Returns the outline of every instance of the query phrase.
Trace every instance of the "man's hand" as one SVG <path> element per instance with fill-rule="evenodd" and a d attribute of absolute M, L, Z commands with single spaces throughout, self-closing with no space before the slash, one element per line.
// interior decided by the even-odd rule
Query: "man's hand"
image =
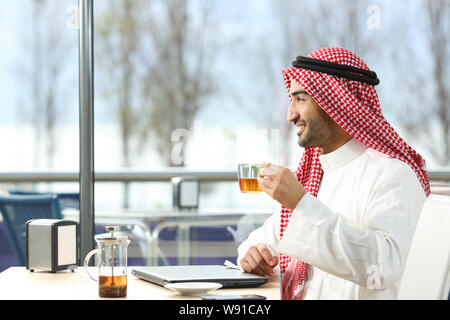
<path fill-rule="evenodd" d="M 269 250 L 265 245 L 261 243 L 250 247 L 247 252 L 240 261 L 240 263 L 244 271 L 264 276 L 272 277 L 274 273 L 273 268 L 277 266 L 278 262 L 278 256 L 273 256 Z"/>
<path fill-rule="evenodd" d="M 261 163 L 257 181 L 260 185 L 262 190 L 268 194 L 282 205 L 291 210 L 294 210 L 299 202 L 306 192 L 302 185 L 291 171 L 287 168 L 269 163 Z"/>

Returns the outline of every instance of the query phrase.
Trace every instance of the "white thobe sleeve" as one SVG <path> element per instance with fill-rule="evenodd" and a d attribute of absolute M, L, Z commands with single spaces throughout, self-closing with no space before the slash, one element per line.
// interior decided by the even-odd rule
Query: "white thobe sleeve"
<path fill-rule="evenodd" d="M 266 220 L 262 226 L 252 231 L 249 235 L 247 239 L 242 242 L 238 248 L 238 255 L 237 262 L 240 267 L 242 267 L 240 263 L 241 258 L 243 257 L 251 246 L 261 243 L 266 245 L 272 254 L 272 255 L 277 256 L 279 255 L 277 248 L 279 240 L 280 212 L 279 208 L 275 209 L 273 214 Z M 275 273 L 279 272 L 279 267 L 277 266 L 274 270 Z"/>
<path fill-rule="evenodd" d="M 413 173 L 395 172 L 379 182 L 372 190 L 372 199 L 368 204 L 363 225 L 356 225 L 349 222 L 342 213 L 332 211 L 318 199 L 308 193 L 301 199 L 293 213 L 283 237 L 280 241 L 277 248 L 279 252 L 301 260 L 314 266 L 326 272 L 368 288 L 380 290 L 391 288 L 401 277 L 408 252 L 419 214 L 426 197 L 417 179 Z M 351 198 L 342 201 L 349 201 Z"/>

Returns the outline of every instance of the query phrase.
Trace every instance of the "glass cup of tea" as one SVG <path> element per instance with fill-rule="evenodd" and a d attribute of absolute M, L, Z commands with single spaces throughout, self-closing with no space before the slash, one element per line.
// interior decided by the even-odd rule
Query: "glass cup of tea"
<path fill-rule="evenodd" d="M 259 164 L 238 164 L 238 173 L 239 185 L 241 192 L 246 193 L 259 193 L 263 192 L 257 180 L 259 171 Z"/>

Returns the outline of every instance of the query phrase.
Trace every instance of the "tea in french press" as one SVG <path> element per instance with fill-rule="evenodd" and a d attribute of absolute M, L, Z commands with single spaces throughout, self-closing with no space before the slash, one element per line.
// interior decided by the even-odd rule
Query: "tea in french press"
<path fill-rule="evenodd" d="M 97 243 L 98 248 L 91 251 L 87 254 L 84 263 L 85 270 L 91 278 L 99 283 L 99 297 L 126 297 L 127 293 L 127 246 L 129 245 L 130 241 L 127 236 L 119 235 L 113 233 L 119 231 L 119 227 L 115 226 L 107 226 L 105 228 L 108 233 L 98 235 L 94 237 Z M 88 261 L 94 254 L 98 254 L 98 279 L 91 275 L 88 268 Z"/>

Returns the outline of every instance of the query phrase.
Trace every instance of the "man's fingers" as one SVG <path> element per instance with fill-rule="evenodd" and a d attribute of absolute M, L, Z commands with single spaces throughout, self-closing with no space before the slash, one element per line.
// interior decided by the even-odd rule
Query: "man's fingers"
<path fill-rule="evenodd" d="M 247 261 L 245 257 L 243 257 L 240 262 L 240 263 L 242 267 L 245 272 L 249 272 L 249 274 L 252 270 L 252 269 L 250 265 Z"/>
<path fill-rule="evenodd" d="M 260 275 L 265 276 L 265 275 L 262 269 L 257 266 L 256 268 L 252 268 L 249 262 L 243 258 L 241 261 L 241 265 L 244 271 L 247 272 L 256 274 Z"/>
<path fill-rule="evenodd" d="M 266 275 L 272 276 L 273 274 L 272 266 L 268 262 L 272 259 L 271 256 L 270 251 L 263 245 L 257 245 L 259 246 L 252 247 L 249 251 L 249 253 L 252 257 L 256 264 L 264 273 Z"/>
<path fill-rule="evenodd" d="M 240 261 L 240 263 L 244 271 L 261 275 L 266 276 L 272 277 L 274 273 L 273 269 L 278 263 L 278 257 L 273 255 L 272 254 L 265 244 L 261 243 L 250 247 L 247 252 Z"/>
<path fill-rule="evenodd" d="M 265 188 L 271 189 L 273 186 L 273 181 L 268 178 L 263 178 L 259 177 L 258 176 L 257 181 L 260 185 L 261 186 Z"/>
<path fill-rule="evenodd" d="M 271 166 L 261 167 L 258 173 L 258 175 L 261 177 L 265 177 L 270 178 L 274 177 L 277 173 L 279 169 L 279 166 L 271 164 L 269 165 Z"/>
<path fill-rule="evenodd" d="M 273 264 L 274 267 L 278 265 L 279 261 L 279 257 L 277 256 L 272 256 L 272 260 L 274 261 L 274 266 Z"/>
<path fill-rule="evenodd" d="M 266 246 L 261 244 L 262 245 L 258 245 L 257 248 L 267 264 L 272 267 L 273 267 L 276 265 L 272 255 L 270 251 Z"/>
<path fill-rule="evenodd" d="M 271 166 L 271 163 L 265 162 L 261 162 L 263 163 L 260 163 L 259 167 L 260 169 L 263 168 L 267 168 Z"/>
<path fill-rule="evenodd" d="M 267 275 L 265 271 L 256 261 L 252 254 L 251 255 L 250 252 L 241 260 L 241 264 L 243 268 L 246 272 L 255 273 L 262 276 L 266 276 Z"/>

